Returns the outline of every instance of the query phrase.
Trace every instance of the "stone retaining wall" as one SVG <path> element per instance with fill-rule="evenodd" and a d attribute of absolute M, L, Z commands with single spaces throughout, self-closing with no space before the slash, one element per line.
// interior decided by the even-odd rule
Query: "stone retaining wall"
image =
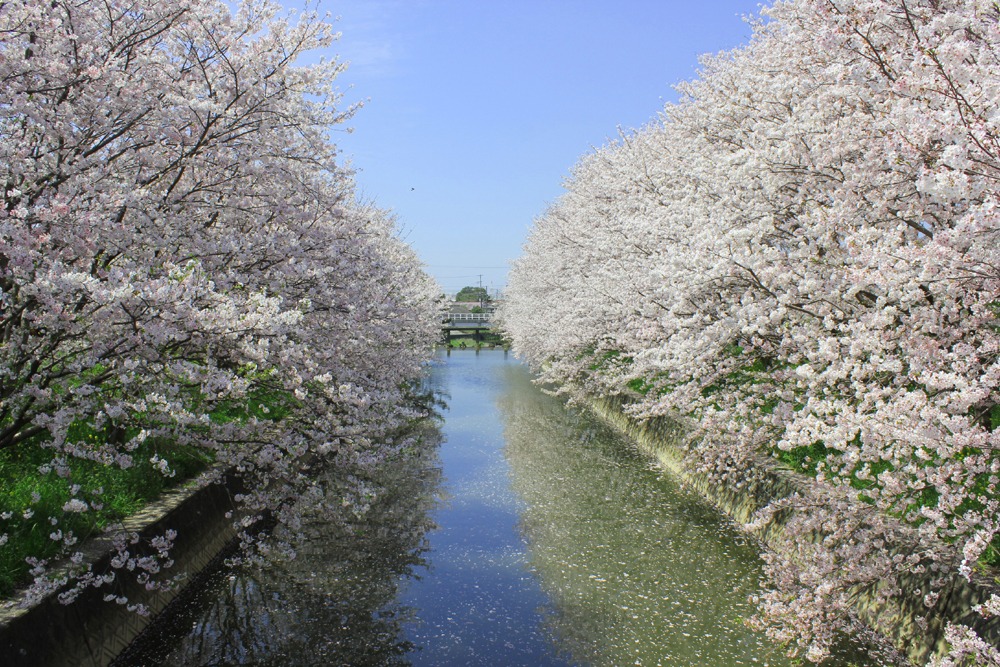
<path fill-rule="evenodd" d="M 934 655 L 942 655 L 947 649 L 944 633 L 947 622 L 970 626 L 991 645 L 1000 647 L 1000 618 L 984 619 L 970 608 L 985 601 L 998 590 L 996 583 L 980 578 L 969 582 L 956 573 L 945 587 L 935 607 L 929 611 L 923 604 L 923 598 L 930 590 L 928 578 L 913 574 L 900 578 L 904 592 L 886 604 L 876 602 L 875 591 L 869 588 L 855 591 L 855 609 L 860 620 L 888 639 L 900 651 L 916 664 L 923 665 Z M 667 418 L 655 418 L 639 424 L 624 413 L 625 397 L 608 398 L 591 398 L 586 404 L 600 418 L 628 436 L 653 455 L 669 470 L 738 522 L 748 523 L 758 511 L 774 501 L 805 490 L 816 482 L 778 465 L 772 460 L 761 456 L 738 489 L 710 483 L 706 476 L 691 470 L 677 444 L 682 431 L 677 423 Z M 757 535 L 766 545 L 774 546 L 781 530 L 780 520 L 761 528 Z M 921 615 L 927 618 L 922 628 L 915 620 Z"/>
<path fill-rule="evenodd" d="M 116 582 L 112 588 L 88 589 L 71 605 L 60 604 L 55 593 L 29 608 L 12 607 L 0 609 L 0 665 L 7 667 L 104 667 L 113 661 L 167 604 L 178 594 L 179 590 L 150 592 L 134 581 L 124 583 Z M 224 516 L 235 508 L 227 486 L 215 484 L 202 487 L 192 484 L 169 492 L 160 500 L 128 519 L 126 526 L 147 539 L 164 534 L 169 528 L 178 532 L 171 553 L 174 563 L 168 573 L 180 573 L 189 578 L 201 571 L 236 535 L 231 520 Z M 97 572 L 109 570 L 108 542 L 99 539 L 88 542 L 82 549 Z M 144 617 L 103 599 L 109 592 L 128 596 L 130 603 L 142 603 L 151 611 L 150 616 Z"/>

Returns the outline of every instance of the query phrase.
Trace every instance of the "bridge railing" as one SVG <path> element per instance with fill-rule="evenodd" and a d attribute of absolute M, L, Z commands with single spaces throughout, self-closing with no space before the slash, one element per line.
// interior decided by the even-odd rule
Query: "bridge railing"
<path fill-rule="evenodd" d="M 491 322 L 491 313 L 450 313 L 445 316 L 445 322 Z"/>

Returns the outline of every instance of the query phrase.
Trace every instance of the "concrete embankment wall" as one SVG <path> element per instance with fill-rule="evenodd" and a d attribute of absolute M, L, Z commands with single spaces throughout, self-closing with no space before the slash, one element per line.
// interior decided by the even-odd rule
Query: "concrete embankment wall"
<path fill-rule="evenodd" d="M 854 591 L 854 606 L 859 619 L 887 639 L 901 652 L 917 665 L 924 665 L 932 656 L 943 654 L 948 648 L 943 634 L 948 623 L 970 626 L 991 645 L 1000 647 L 1000 618 L 983 619 L 972 607 L 986 601 L 999 587 L 984 578 L 974 579 L 971 583 L 956 573 L 950 576 L 935 607 L 928 609 L 922 602 L 931 589 L 930 575 L 909 575 L 901 578 L 902 592 L 887 603 L 878 601 L 877 591 L 870 587 Z M 748 523 L 758 511 L 774 501 L 808 489 L 815 481 L 780 466 L 773 460 L 762 457 L 744 475 L 738 486 L 723 486 L 710 482 L 706 476 L 695 471 L 685 460 L 678 443 L 682 432 L 678 424 L 667 418 L 656 418 L 640 423 L 625 414 L 623 397 L 589 399 L 588 406 L 596 415 L 631 438 L 653 455 L 669 470 L 738 522 Z M 779 519 L 757 530 L 757 535 L 767 547 L 777 547 L 782 534 Z"/>
<path fill-rule="evenodd" d="M 149 623 L 180 591 L 180 586 L 170 591 L 148 591 L 133 580 L 124 583 L 121 576 L 111 587 L 89 588 L 70 605 L 61 605 L 55 592 L 33 606 L 0 609 L 0 665 L 7 667 L 104 667 L 117 657 Z M 139 533 L 146 540 L 163 534 L 171 528 L 178 533 L 170 554 L 175 564 L 165 572 L 169 575 L 180 574 L 189 579 L 199 572 L 237 536 L 230 520 L 224 516 L 235 508 L 229 490 L 221 483 L 202 487 L 192 485 L 172 491 L 127 521 L 126 527 Z M 98 539 L 86 543 L 82 549 L 97 573 L 111 570 L 107 541 Z M 151 611 L 150 617 L 143 617 L 118 604 L 105 602 L 102 598 L 109 593 L 127 596 L 130 604 L 141 603 Z"/>

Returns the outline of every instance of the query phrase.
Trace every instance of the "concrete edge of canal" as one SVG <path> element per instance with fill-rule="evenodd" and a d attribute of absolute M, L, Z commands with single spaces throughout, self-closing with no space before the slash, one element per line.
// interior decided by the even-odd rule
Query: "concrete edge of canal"
<path fill-rule="evenodd" d="M 129 582 L 118 576 L 112 587 L 88 588 L 71 605 L 60 604 L 57 590 L 30 607 L 13 606 L 0 608 L 0 662 L 6 667 L 53 667 L 67 665 L 83 667 L 103 667 L 113 661 L 157 615 L 183 590 L 184 584 L 205 568 L 237 535 L 231 520 L 225 516 L 235 508 L 228 486 L 218 483 L 203 485 L 193 482 L 168 493 L 126 521 L 126 529 L 137 532 L 145 541 L 172 529 L 178 532 L 170 553 L 174 563 L 168 572 L 181 573 L 184 578 L 181 584 L 168 591 L 148 591 L 133 578 Z M 110 545 L 107 538 L 96 538 L 87 542 L 81 549 L 95 572 L 110 570 Z M 141 616 L 122 605 L 106 602 L 102 599 L 109 593 L 126 596 L 130 604 L 141 603 L 149 609 L 149 616 Z"/>
<path fill-rule="evenodd" d="M 935 608 L 928 610 L 923 603 L 924 596 L 931 590 L 930 575 L 911 575 L 902 582 L 905 590 L 887 603 L 880 603 L 872 586 L 855 592 L 855 610 L 860 620 L 885 638 L 916 664 L 924 664 L 931 656 L 943 654 L 947 649 L 944 633 L 948 622 L 969 626 L 993 646 L 1000 646 L 1000 617 L 985 619 L 971 610 L 973 606 L 986 601 L 998 589 L 984 580 L 969 582 L 956 573 L 950 577 Z M 754 470 L 748 470 L 741 488 L 729 488 L 710 483 L 706 476 L 690 469 L 676 443 L 681 431 L 676 423 L 663 417 L 639 424 L 623 412 L 624 398 L 590 398 L 584 403 L 597 416 L 633 440 L 662 463 L 666 468 L 740 524 L 749 522 L 757 512 L 771 502 L 805 489 L 811 481 L 764 458 L 759 459 Z M 755 533 L 765 546 L 774 547 L 782 529 L 775 521 Z"/>

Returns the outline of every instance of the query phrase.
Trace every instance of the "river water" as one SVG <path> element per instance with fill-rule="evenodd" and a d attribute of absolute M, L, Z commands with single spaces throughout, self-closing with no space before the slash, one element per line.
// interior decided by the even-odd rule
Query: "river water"
<path fill-rule="evenodd" d="M 753 543 L 696 495 L 681 488 L 624 439 L 585 414 L 570 409 L 533 386 L 526 368 L 501 350 L 467 351 L 439 357 L 429 382 L 446 400 L 439 441 L 427 437 L 426 446 L 387 466 L 379 482 L 385 490 L 365 516 L 337 525 L 309 525 L 310 541 L 294 562 L 265 570 L 220 567 L 152 627 L 120 665 L 424 665 L 445 666 L 644 665 L 724 667 L 732 665 L 789 665 L 793 663 L 741 620 L 754 612 L 746 599 L 757 589 L 761 565 Z"/>

